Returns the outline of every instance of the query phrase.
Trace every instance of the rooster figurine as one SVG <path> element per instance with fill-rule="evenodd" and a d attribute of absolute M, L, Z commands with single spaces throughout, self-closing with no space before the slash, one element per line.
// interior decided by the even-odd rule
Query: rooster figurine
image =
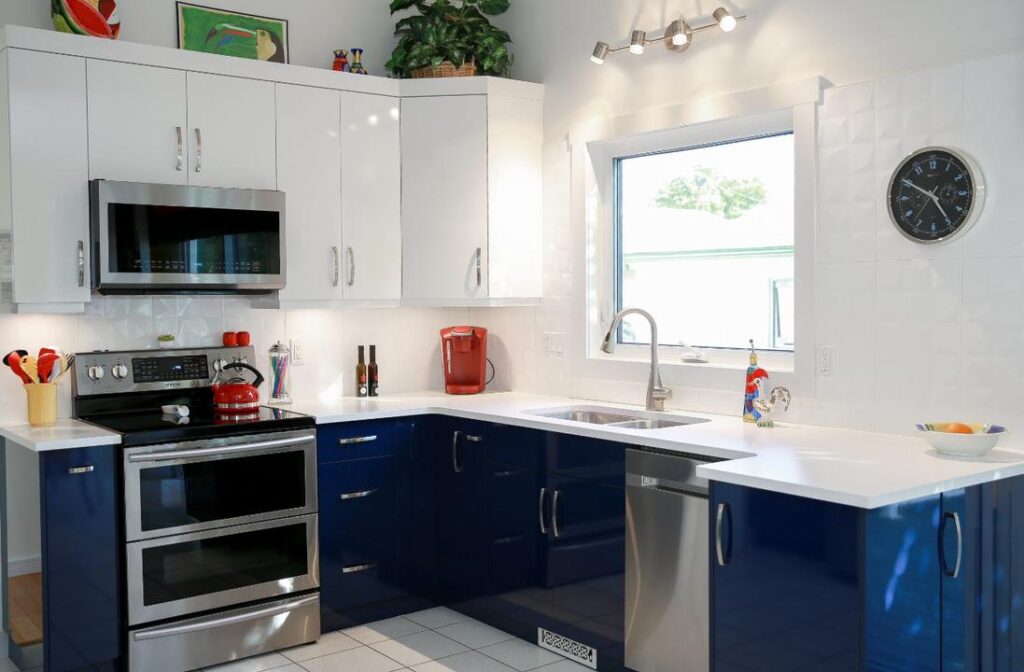
<path fill-rule="evenodd" d="M 781 411 L 785 412 L 789 409 L 791 402 L 791 394 L 788 388 L 780 386 L 773 388 L 767 395 L 760 387 L 768 382 L 765 376 L 754 381 L 758 391 L 753 401 L 753 405 L 759 416 L 756 422 L 758 427 L 771 428 L 775 426 L 773 415 L 780 403 L 783 404 Z"/>

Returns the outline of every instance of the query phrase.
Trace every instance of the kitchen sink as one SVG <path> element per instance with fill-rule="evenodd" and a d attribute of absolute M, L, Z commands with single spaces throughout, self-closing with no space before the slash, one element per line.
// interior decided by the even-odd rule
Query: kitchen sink
<path fill-rule="evenodd" d="M 670 428 L 707 422 L 706 419 L 666 414 L 640 412 L 632 413 L 621 409 L 598 407 L 587 407 L 581 406 L 531 411 L 527 412 L 535 416 L 581 423 L 628 429 L 651 430 Z"/>

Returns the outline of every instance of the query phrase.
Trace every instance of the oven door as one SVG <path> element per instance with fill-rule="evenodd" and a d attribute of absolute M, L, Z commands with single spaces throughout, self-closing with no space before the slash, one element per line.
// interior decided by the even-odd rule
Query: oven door
<path fill-rule="evenodd" d="M 317 511 L 316 449 L 315 431 L 302 430 L 129 448 L 124 451 L 124 475 L 126 538 L 130 542 L 312 513 Z"/>
<path fill-rule="evenodd" d="M 128 617 L 132 626 L 309 590 L 319 587 L 317 514 L 308 515 L 196 533 L 127 543 Z"/>
<path fill-rule="evenodd" d="M 268 292 L 285 287 L 285 195 L 278 191 L 213 188 L 95 180 L 90 183 L 90 214 L 94 261 L 94 286 L 100 293 L 223 292 Z"/>

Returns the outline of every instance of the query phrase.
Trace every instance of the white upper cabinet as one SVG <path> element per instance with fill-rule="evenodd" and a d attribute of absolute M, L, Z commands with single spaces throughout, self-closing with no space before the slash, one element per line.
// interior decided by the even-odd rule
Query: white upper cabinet
<path fill-rule="evenodd" d="M 263 189 L 276 189 L 275 86 L 272 82 L 190 72 L 187 76 L 189 170 L 189 184 L 200 186 Z"/>
<path fill-rule="evenodd" d="M 13 304 L 18 311 L 60 312 L 81 311 L 90 298 L 88 167 L 86 62 L 83 58 L 8 48 L 0 58 L 0 92 L 5 97 L 0 107 L 0 200 L 0 237 L 10 236 L 13 295 Z M 11 303 L 12 296 L 2 296 L 3 303 Z"/>
<path fill-rule="evenodd" d="M 501 83 L 501 87 L 519 89 L 510 93 L 493 92 L 465 95 L 419 95 L 403 99 L 402 115 L 404 299 L 411 303 L 466 305 L 531 302 L 541 298 L 542 218 L 541 185 L 542 163 L 542 103 L 538 86 Z M 439 83 L 422 86 L 467 86 L 463 84 Z"/>
<path fill-rule="evenodd" d="M 339 113 L 340 93 L 330 90 L 279 84 L 277 88 L 277 152 L 278 188 L 286 193 L 286 288 L 279 293 L 281 303 L 339 300 L 342 296 L 341 239 L 342 205 L 341 201 L 342 157 Z"/>
<path fill-rule="evenodd" d="M 401 195 L 402 175 L 399 120 L 400 104 L 398 98 L 351 92 L 341 92 L 341 132 L 342 166 L 341 188 L 343 259 L 343 296 L 346 301 L 373 302 L 394 302 L 402 297 L 402 264 Z"/>
<path fill-rule="evenodd" d="M 487 181 L 487 98 L 482 95 L 412 97 L 403 101 L 401 109 L 403 270 L 403 299 L 414 301 L 457 303 L 487 297 Z"/>
<path fill-rule="evenodd" d="M 90 178 L 181 185 L 187 184 L 187 132 L 186 73 L 182 71 L 101 60 L 88 60 L 88 90 L 89 160 Z"/>

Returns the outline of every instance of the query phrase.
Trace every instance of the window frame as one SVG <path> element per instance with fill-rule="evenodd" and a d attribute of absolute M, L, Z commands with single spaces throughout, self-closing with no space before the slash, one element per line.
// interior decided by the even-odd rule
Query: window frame
<path fill-rule="evenodd" d="M 625 308 L 622 301 L 624 261 L 622 250 L 622 217 L 623 213 L 622 176 L 622 162 L 632 159 L 709 148 L 783 136 L 792 136 L 794 146 L 794 174 L 796 170 L 796 134 L 793 128 L 792 114 L 780 115 L 762 115 L 732 121 L 737 123 L 718 122 L 715 129 L 703 129 L 710 131 L 707 137 L 718 138 L 681 146 L 673 146 L 630 154 L 618 153 L 629 148 L 629 138 L 621 144 L 614 142 L 616 151 L 611 152 L 613 189 L 612 236 L 612 309 L 616 312 Z M 705 354 L 714 353 L 718 360 L 733 359 L 732 353 L 741 352 L 745 361 L 749 349 L 745 347 L 733 347 L 688 343 L 689 347 L 696 348 Z M 617 347 L 635 347 L 650 348 L 650 342 L 631 341 L 627 342 L 623 340 L 624 327 L 620 323 L 616 335 Z M 757 344 L 759 352 L 768 352 L 793 355 L 797 346 L 789 349 L 776 348 L 774 342 Z M 769 327 L 773 332 L 777 329 L 778 306 L 773 302 Z M 658 344 L 678 354 L 684 350 L 684 346 L 680 344 Z M 796 212 L 796 182 L 794 178 L 794 262 L 795 266 Z M 767 278 L 769 295 L 777 291 L 776 286 L 778 279 Z M 748 129 L 755 132 L 738 136 L 730 131 L 743 131 Z M 688 135 L 680 129 L 678 136 L 682 141 Z M 763 125 L 766 130 L 757 130 Z M 670 142 L 675 138 L 665 137 Z M 795 267 L 793 281 L 795 287 Z"/>

